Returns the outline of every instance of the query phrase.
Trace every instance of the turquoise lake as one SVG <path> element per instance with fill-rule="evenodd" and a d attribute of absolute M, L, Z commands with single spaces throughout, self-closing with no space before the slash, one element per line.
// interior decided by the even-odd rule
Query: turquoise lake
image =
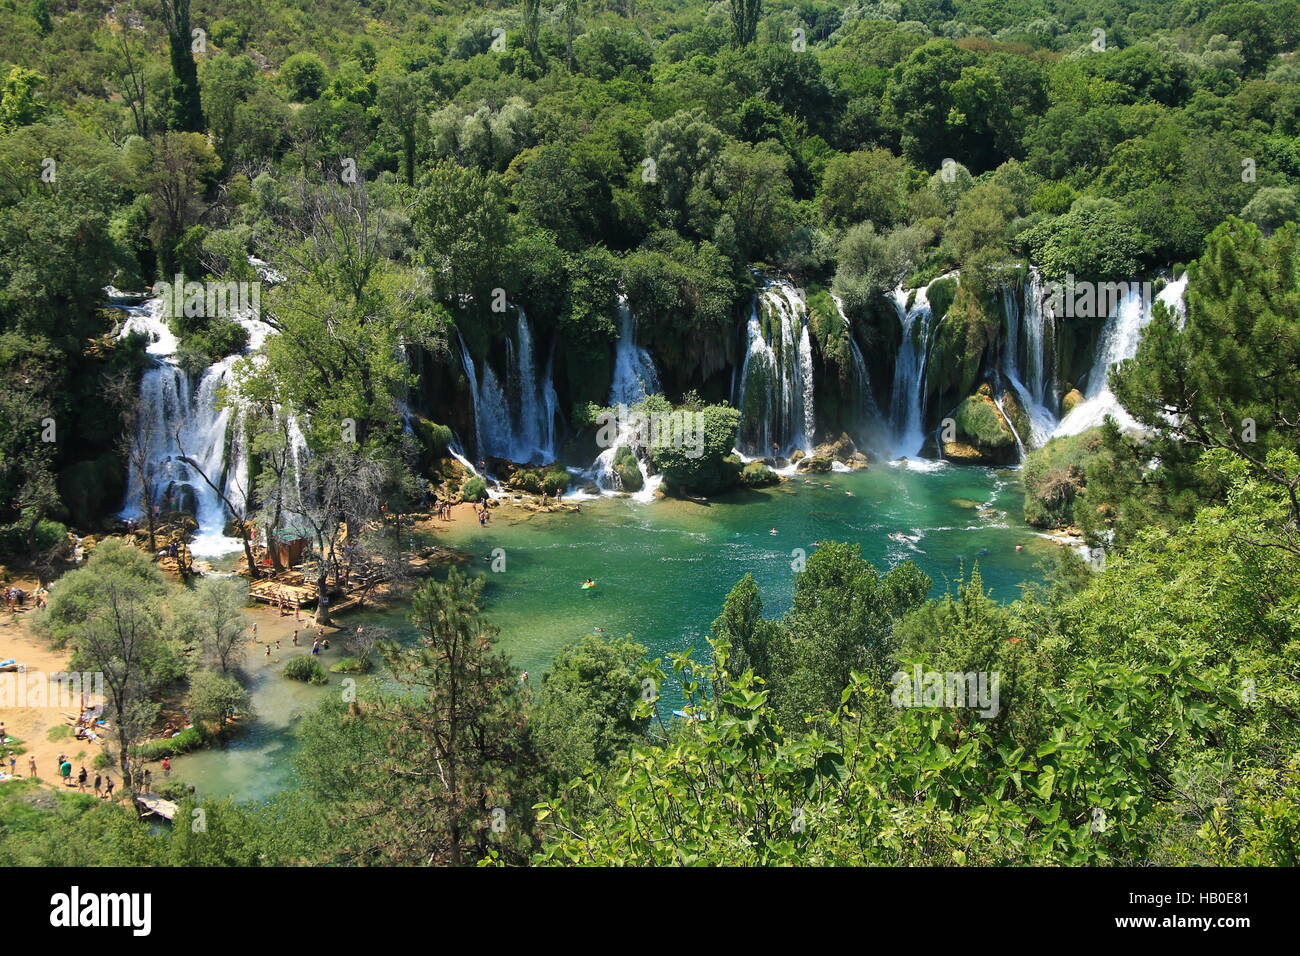
<path fill-rule="evenodd" d="M 477 556 L 468 569 L 485 577 L 484 607 L 489 619 L 500 631 L 500 645 L 536 686 L 559 648 L 600 627 L 608 634 L 630 635 L 657 657 L 690 646 L 704 651 L 706 635 L 729 590 L 742 575 L 752 572 L 760 588 L 766 617 L 780 616 L 792 598 L 796 548 L 810 555 L 817 541 L 839 540 L 860 543 L 864 557 L 882 570 L 910 559 L 935 581 L 932 594 L 942 594 L 963 570 L 978 562 L 985 586 L 998 600 L 1014 601 L 1024 583 L 1036 581 L 1059 545 L 1034 533 L 1022 522 L 1022 488 L 1016 471 L 917 462 L 875 465 L 866 472 L 794 477 L 775 488 L 741 493 L 705 503 L 664 499 L 650 504 L 614 497 L 582 502 L 579 514 L 533 514 L 508 505 L 495 510 L 487 528 L 463 525 L 437 532 L 434 540 Z M 175 774 L 207 795 L 260 801 L 292 785 L 293 724 L 326 694 L 336 693 L 340 675 L 331 675 L 330 687 L 311 687 L 280 677 L 281 664 L 257 668 L 251 686 L 257 722 L 225 748 L 188 755 L 175 761 Z M 341 619 L 343 626 L 386 626 L 400 637 L 412 634 L 402 609 L 355 612 Z M 505 570 L 493 573 L 489 559 L 496 548 L 503 549 Z M 324 656 L 326 665 L 341 654 L 336 646 Z M 579 587 L 588 576 L 598 583 L 591 591 Z M 672 706 L 671 692 L 664 688 L 665 705 Z"/>

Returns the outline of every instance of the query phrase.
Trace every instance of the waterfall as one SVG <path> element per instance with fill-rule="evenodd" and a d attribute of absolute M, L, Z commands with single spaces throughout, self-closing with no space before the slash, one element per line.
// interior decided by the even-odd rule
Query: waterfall
<path fill-rule="evenodd" d="M 1055 371 L 1049 377 L 1044 374 L 1044 356 L 1054 371 L 1054 343 L 1049 347 L 1050 316 L 1045 313 L 1040 277 L 1034 269 L 1025 288 L 1025 311 L 1022 317 L 1019 298 L 1015 289 L 1004 285 L 1001 292 L 1005 324 L 1005 337 L 1001 351 L 1001 373 L 1029 417 L 1030 429 L 1028 439 L 1032 447 L 1041 446 L 1050 438 L 1057 423 L 1053 409 L 1055 405 Z M 1024 332 L 1023 362 L 1021 343 L 1022 328 Z M 1025 444 L 1020 443 L 1022 458 Z"/>
<path fill-rule="evenodd" d="M 618 300 L 619 322 L 619 335 L 616 343 L 614 370 L 608 403 L 612 407 L 621 404 L 631 407 L 641 402 L 646 396 L 657 393 L 660 387 L 656 368 L 648 352 L 636 344 L 635 321 L 625 296 L 620 295 Z"/>
<path fill-rule="evenodd" d="M 553 349 L 546 362 L 544 375 L 537 375 L 531 324 L 523 310 L 519 308 L 515 339 L 506 338 L 506 367 L 504 384 L 486 358 L 479 376 L 464 340 L 460 338 L 461 359 L 470 385 L 477 454 L 480 458 L 497 457 L 521 463 L 539 464 L 555 461 L 557 440 L 555 423 L 558 412 L 558 401 L 553 382 Z"/>
<path fill-rule="evenodd" d="M 853 411 L 858 430 L 858 445 L 863 448 L 877 438 L 885 421 L 874 394 L 868 369 L 864 357 L 853 333 L 851 323 L 844 310 L 842 300 L 837 296 L 831 296 L 844 325 L 849 344 L 851 367 L 849 371 L 851 376 L 850 392 L 856 401 Z"/>
<path fill-rule="evenodd" d="M 636 343 L 635 320 L 625 297 L 620 294 L 618 303 L 619 319 L 619 334 L 615 346 L 614 370 L 607 404 L 615 410 L 624 411 L 635 407 L 647 397 L 659 391 L 658 375 L 651 355 Z M 587 474 L 605 494 L 623 491 L 622 483 L 615 466 L 615 458 L 620 447 L 630 447 L 636 456 L 642 483 L 642 488 L 631 495 L 635 501 L 651 501 L 662 480 L 662 476 L 650 473 L 641 448 L 643 437 L 639 432 L 640 423 L 633 420 L 621 420 L 613 442 L 600 453 Z"/>
<path fill-rule="evenodd" d="M 738 447 L 742 452 L 760 457 L 787 457 L 796 449 L 809 450 L 815 435 L 815 418 L 812 346 L 805 303 L 799 290 L 785 280 L 771 280 L 766 283 L 755 300 L 747 327 L 747 349 L 741 372 L 737 402 L 742 414 Z"/>
<path fill-rule="evenodd" d="M 1020 458 L 1023 460 L 1027 452 L 1026 447 L 1011 417 L 1007 412 L 1003 403 L 1003 399 L 1001 395 L 996 395 L 994 399 L 995 404 L 1012 433 L 1015 440 Z"/>
<path fill-rule="evenodd" d="M 195 556 L 216 556 L 241 549 L 240 540 L 223 535 L 229 515 L 223 499 L 191 467 L 180 460 L 182 453 L 198 464 L 210 480 L 219 485 L 238 506 L 243 503 L 247 488 L 247 451 L 241 436 L 231 436 L 228 461 L 228 438 L 231 410 L 219 406 L 219 390 L 231 384 L 230 374 L 238 355 L 229 356 L 205 369 L 196 385 L 176 361 L 177 342 L 164 317 L 162 299 L 152 299 L 140 308 L 130 308 L 119 337 L 142 331 L 151 338 L 146 352 L 153 357 L 153 365 L 143 374 L 140 387 L 140 409 L 135 440 L 147 457 L 150 483 L 156 488 L 156 504 L 172 509 L 192 510 L 200 527 L 189 548 Z M 133 467 L 128 473 L 128 490 L 121 517 L 142 519 L 142 478 Z"/>
<path fill-rule="evenodd" d="M 915 457 L 924 446 L 924 417 L 926 368 L 935 325 L 925 289 L 916 289 L 910 308 L 907 303 L 909 292 L 900 286 L 890 295 L 901 324 L 901 342 L 896 361 L 890 406 L 893 441 L 891 457 Z"/>
<path fill-rule="evenodd" d="M 1083 401 L 1065 416 L 1053 432 L 1053 436 L 1078 434 L 1102 423 L 1107 415 L 1114 417 L 1121 428 L 1135 428 L 1136 424 L 1119 403 L 1109 386 L 1109 369 L 1117 363 L 1135 356 L 1142 329 L 1151 317 L 1150 301 L 1143 293 L 1147 283 L 1130 282 L 1114 313 L 1108 317 L 1098 342 Z M 1186 276 L 1177 281 L 1169 283 L 1156 298 L 1181 314 L 1186 283 Z"/>

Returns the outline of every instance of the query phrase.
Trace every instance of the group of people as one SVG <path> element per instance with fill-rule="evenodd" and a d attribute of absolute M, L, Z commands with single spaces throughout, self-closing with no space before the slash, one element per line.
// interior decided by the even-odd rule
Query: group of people
<path fill-rule="evenodd" d="M 453 502 L 439 500 L 434 503 L 434 512 L 437 518 L 448 521 L 452 520 Z"/>
<path fill-rule="evenodd" d="M 490 520 L 490 512 L 486 505 L 476 504 L 475 508 L 478 520 L 481 527 L 485 526 Z"/>
<path fill-rule="evenodd" d="M 10 586 L 3 589 L 2 593 L 6 609 L 15 610 L 26 605 L 28 595 L 26 591 L 16 586 Z M 36 593 L 36 607 L 44 607 L 44 589 L 38 589 Z"/>

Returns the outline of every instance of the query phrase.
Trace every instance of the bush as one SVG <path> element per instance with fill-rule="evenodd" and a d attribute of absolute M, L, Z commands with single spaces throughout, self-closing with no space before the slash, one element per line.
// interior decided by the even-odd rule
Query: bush
<path fill-rule="evenodd" d="M 324 668 L 314 656 L 304 655 L 293 658 L 286 663 L 283 673 L 286 678 L 302 681 L 317 685 L 323 685 L 329 681 Z"/>
<path fill-rule="evenodd" d="M 553 496 L 563 495 L 571 483 L 571 477 L 568 472 L 562 469 L 555 469 L 545 475 L 542 481 L 542 487 L 545 492 Z"/>
<path fill-rule="evenodd" d="M 999 413 L 992 400 L 984 395 L 977 394 L 969 397 L 959 406 L 954 417 L 957 430 L 959 434 L 968 438 L 980 449 L 992 449 L 1003 448 L 1014 443 L 1014 436 Z"/>
<path fill-rule="evenodd" d="M 294 101 L 303 102 L 316 99 L 325 87 L 326 68 L 320 58 L 310 52 L 301 52 L 288 57 L 281 67 L 279 75 Z"/>
<path fill-rule="evenodd" d="M 171 757 L 197 749 L 205 743 L 204 734 L 196 727 L 187 727 L 174 737 L 148 741 L 132 748 L 132 755 L 147 761 Z"/>
<path fill-rule="evenodd" d="M 768 466 L 761 461 L 752 461 L 745 465 L 742 471 L 741 478 L 742 483 L 748 487 L 760 487 L 777 483 L 780 479 Z"/>
<path fill-rule="evenodd" d="M 463 501 L 474 502 L 482 501 L 487 495 L 486 485 L 482 478 L 475 476 L 470 476 L 463 484 L 461 490 L 461 496 Z"/>
<path fill-rule="evenodd" d="M 361 674 L 369 672 L 372 668 L 372 664 L 369 658 L 365 658 L 353 656 L 348 656 L 342 658 L 330 667 L 330 673 Z"/>
<path fill-rule="evenodd" d="M 1022 470 L 1022 478 L 1025 491 L 1024 514 L 1027 524 L 1042 528 L 1058 528 L 1077 524 L 1074 508 L 1076 501 L 1085 489 L 1085 476 L 1089 461 L 1101 450 L 1102 440 L 1100 428 L 1093 428 L 1078 435 L 1057 437 L 1025 457 Z"/>

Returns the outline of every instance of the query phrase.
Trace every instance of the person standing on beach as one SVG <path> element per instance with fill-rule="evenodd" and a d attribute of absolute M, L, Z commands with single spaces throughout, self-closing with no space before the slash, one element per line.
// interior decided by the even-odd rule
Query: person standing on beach
<path fill-rule="evenodd" d="M 60 763 L 60 772 L 65 786 L 70 786 L 71 782 L 72 766 L 70 762 L 65 759 Z"/>
<path fill-rule="evenodd" d="M 101 775 L 97 773 L 94 778 L 93 787 L 94 793 L 96 797 L 101 797 L 102 779 Z"/>
<path fill-rule="evenodd" d="M 170 758 L 164 757 L 161 764 L 165 777 L 170 778 L 171 767 Z"/>
<path fill-rule="evenodd" d="M 84 792 L 85 790 L 88 778 L 88 773 L 85 767 L 83 765 L 80 769 L 78 776 L 78 787 L 79 791 Z"/>
<path fill-rule="evenodd" d="M 104 795 L 104 799 L 112 799 L 112 796 L 114 788 L 114 782 L 111 776 L 108 776 L 106 780 L 106 790 Z"/>
<path fill-rule="evenodd" d="M 37 778 L 37 768 L 35 754 L 29 754 L 29 776 L 33 778 Z"/>
<path fill-rule="evenodd" d="M 17 758 L 12 749 L 9 753 L 9 758 L 10 776 L 16 776 L 16 766 Z"/>

